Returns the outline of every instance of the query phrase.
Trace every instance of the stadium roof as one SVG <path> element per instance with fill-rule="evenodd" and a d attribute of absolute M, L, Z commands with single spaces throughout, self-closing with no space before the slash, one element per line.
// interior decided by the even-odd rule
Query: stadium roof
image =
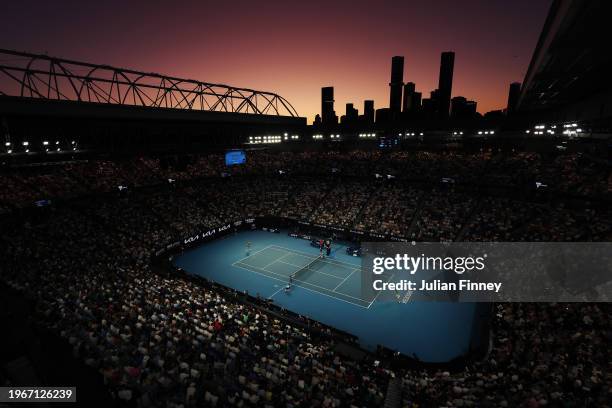
<path fill-rule="evenodd" d="M 608 39 L 603 37 L 609 22 L 608 2 L 604 0 L 555 0 L 551 7 L 525 77 L 518 104 L 518 111 L 556 110 L 583 101 L 596 94 L 608 91 L 612 88 L 612 56 Z"/>

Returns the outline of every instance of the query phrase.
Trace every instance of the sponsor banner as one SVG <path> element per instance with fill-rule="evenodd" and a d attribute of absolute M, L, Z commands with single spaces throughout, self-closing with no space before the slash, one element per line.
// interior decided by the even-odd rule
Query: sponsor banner
<path fill-rule="evenodd" d="M 430 243 L 366 242 L 362 244 L 362 299 L 369 301 L 396 301 L 400 302 L 419 301 L 468 302 L 610 302 L 612 298 L 612 243 L 548 243 L 532 242 Z"/>
<path fill-rule="evenodd" d="M 219 234 L 224 232 L 231 231 L 232 227 L 235 223 L 230 223 L 217 227 L 211 229 L 184 239 L 183 242 L 184 245 L 191 245 L 202 240 L 209 239 Z"/>
<path fill-rule="evenodd" d="M 256 223 L 256 218 L 250 218 L 246 219 L 226 223 L 222 225 L 187 237 L 179 241 L 174 242 L 156 251 L 154 256 L 159 256 L 166 252 L 179 247 L 186 248 L 209 240 L 236 230 L 244 228 L 248 226 L 252 226 Z"/>

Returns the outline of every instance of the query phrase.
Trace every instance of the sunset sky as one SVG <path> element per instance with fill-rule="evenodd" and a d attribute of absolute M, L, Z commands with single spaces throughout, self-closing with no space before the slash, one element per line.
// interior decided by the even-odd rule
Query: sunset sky
<path fill-rule="evenodd" d="M 426 96 L 437 86 L 440 52 L 450 50 L 456 52 L 453 96 L 461 95 L 478 102 L 478 111 L 484 112 L 505 107 L 509 83 L 522 81 L 552 0 L 378 1 L 215 1 L 151 1 L 145 2 L 119 1 L 20 1 L 3 3 L 0 18 L 0 48 L 14 49 L 183 77 L 275 92 L 287 98 L 302 116 L 308 117 L 309 124 L 320 110 L 320 87 L 335 86 L 337 114 L 344 114 L 344 104 L 352 101 L 362 114 L 364 99 L 375 99 L 375 108 L 388 107 L 390 64 L 392 55 L 405 55 L 404 80 L 415 82 L 417 89 Z"/>

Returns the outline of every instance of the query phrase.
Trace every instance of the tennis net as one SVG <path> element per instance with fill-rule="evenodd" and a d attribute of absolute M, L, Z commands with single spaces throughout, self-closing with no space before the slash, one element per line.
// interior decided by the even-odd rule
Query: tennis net
<path fill-rule="evenodd" d="M 295 272 L 289 275 L 289 280 L 298 280 L 298 278 L 304 275 L 307 271 L 311 270 L 312 266 L 322 259 L 324 257 L 321 255 L 310 262 L 306 265 Z"/>

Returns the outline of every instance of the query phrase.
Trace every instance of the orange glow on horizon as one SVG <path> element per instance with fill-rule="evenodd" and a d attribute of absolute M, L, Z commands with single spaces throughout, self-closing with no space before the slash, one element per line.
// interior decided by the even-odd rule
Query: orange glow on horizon
<path fill-rule="evenodd" d="M 289 3 L 272 0 L 263 4 L 238 0 L 230 4 L 207 5 L 201 2 L 189 2 L 176 6 L 170 11 L 162 4 L 148 4 L 144 8 L 133 3 L 83 2 L 60 8 L 48 3 L 37 3 L 35 8 L 26 1 L 11 4 L 0 18 L 0 31 L 4 47 L 85 61 L 274 92 L 286 98 L 310 124 L 320 109 L 320 94 L 322 86 L 334 86 L 337 116 L 344 114 L 345 104 L 351 101 L 362 114 L 364 99 L 374 99 L 376 108 L 388 107 L 390 64 L 392 55 L 405 55 L 404 82 L 412 81 L 425 98 L 437 87 L 440 53 L 449 49 L 456 53 L 452 94 L 476 100 L 480 113 L 505 107 L 509 84 L 523 79 L 551 0 L 536 2 L 518 0 L 512 3 L 481 0 L 462 2 L 447 0 L 419 2 L 318 1 Z"/>

